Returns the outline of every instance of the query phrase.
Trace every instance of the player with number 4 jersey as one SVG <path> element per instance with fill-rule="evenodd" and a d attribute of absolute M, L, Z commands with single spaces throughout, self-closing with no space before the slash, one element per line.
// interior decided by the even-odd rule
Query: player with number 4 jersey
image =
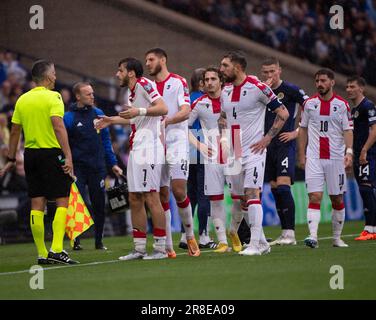
<path fill-rule="evenodd" d="M 221 93 L 222 117 L 226 118 L 229 135 L 230 153 L 229 163 L 234 162 L 229 173 L 233 176 L 238 175 L 235 179 L 230 179 L 232 193 L 237 192 L 242 196 L 243 205 L 248 207 L 247 216 L 251 231 L 250 245 L 238 254 L 243 255 L 259 255 L 270 252 L 270 247 L 265 238 L 262 227 L 263 213 L 260 197 L 260 192 L 262 188 L 265 168 L 266 148 L 281 129 L 288 118 L 289 114 L 286 108 L 278 99 L 270 88 L 255 77 L 247 75 L 245 71 L 247 64 L 245 56 L 238 52 L 231 52 L 224 56 L 221 62 L 221 69 L 227 82 Z M 271 129 L 264 135 L 265 112 L 268 107 L 277 114 L 276 118 Z M 221 118 L 219 124 L 223 123 Z"/>

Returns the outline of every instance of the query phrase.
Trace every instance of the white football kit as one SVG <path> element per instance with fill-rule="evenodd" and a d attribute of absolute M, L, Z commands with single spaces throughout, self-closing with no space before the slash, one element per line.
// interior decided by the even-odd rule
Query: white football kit
<path fill-rule="evenodd" d="M 229 135 L 231 154 L 227 171 L 229 186 L 231 192 L 233 196 L 244 195 L 244 188 L 262 189 L 265 167 L 266 149 L 260 154 L 255 154 L 251 152 L 250 146 L 255 143 L 259 142 L 264 136 L 264 125 L 266 108 L 270 108 L 273 111 L 282 105 L 273 92 L 268 86 L 252 76 L 247 76 L 243 83 L 238 86 L 231 84 L 226 85 L 222 90 L 221 101 L 222 111 L 226 112 L 227 128 Z"/>
<path fill-rule="evenodd" d="M 308 128 L 308 133 L 307 160 L 305 169 L 307 189 L 308 193 L 324 191 L 324 184 L 326 183 L 329 196 L 343 194 L 346 190 L 346 176 L 344 163 L 345 145 L 343 134 L 345 130 L 352 130 L 353 126 L 350 109 L 347 101 L 335 94 L 329 101 L 324 101 L 317 95 L 310 98 L 305 101 L 302 115 L 301 127 Z"/>
<path fill-rule="evenodd" d="M 225 164 L 225 160 L 221 150 L 219 129 L 218 128 L 218 122 L 221 112 L 220 98 L 212 98 L 205 94 L 193 102 L 189 119 L 189 127 L 194 123 L 196 119 L 199 119 L 202 129 L 206 145 L 211 148 L 213 153 L 212 157 L 205 159 L 204 191 L 205 195 L 211 196 L 224 194 L 225 176 L 224 172 Z"/>
<path fill-rule="evenodd" d="M 188 120 L 182 122 L 168 125 L 168 127 L 164 129 L 165 157 L 165 163 L 162 167 L 161 186 L 170 186 L 170 180 L 181 179 L 187 180 L 189 172 L 189 151 L 188 128 Z M 180 109 L 184 105 L 190 105 L 189 91 L 187 83 L 184 78 L 172 73 L 170 73 L 168 77 L 163 82 L 155 82 L 159 93 L 163 98 L 168 108 L 168 117 L 174 116 Z"/>
<path fill-rule="evenodd" d="M 164 161 L 164 149 L 160 138 L 161 132 L 161 117 L 140 116 L 131 119 L 131 127 L 132 131 L 129 138 L 130 151 L 127 168 L 127 176 L 129 192 L 159 192 L 161 175 L 161 168 Z M 128 105 L 138 108 L 149 108 L 152 103 L 161 97 L 159 94 L 152 81 L 142 77 L 138 79 L 133 90 L 128 89 L 128 97 L 129 101 Z"/>

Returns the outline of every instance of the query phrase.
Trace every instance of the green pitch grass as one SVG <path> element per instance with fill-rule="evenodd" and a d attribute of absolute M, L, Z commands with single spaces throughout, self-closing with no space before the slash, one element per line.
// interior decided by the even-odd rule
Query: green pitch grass
<path fill-rule="evenodd" d="M 70 253 L 72 258 L 80 261 L 81 265 L 71 266 L 56 265 L 44 268 L 44 290 L 32 290 L 28 284 L 33 274 L 28 273 L 29 267 L 35 264 L 35 249 L 33 244 L 23 244 L 0 246 L 0 299 L 161 299 L 376 299 L 376 291 L 374 287 L 376 283 L 376 241 L 357 242 L 353 240 L 362 228 L 363 222 L 346 222 L 344 229 L 344 240 L 351 246 L 347 248 L 332 248 L 330 239 L 324 239 L 331 235 L 331 224 L 320 224 L 319 237 L 325 238 L 319 241 L 319 249 L 306 248 L 302 241 L 307 234 L 307 225 L 297 226 L 298 245 L 291 247 L 273 247 L 270 255 L 251 257 L 244 257 L 234 253 L 217 254 L 205 249 L 200 257 L 194 258 L 187 256 L 185 251 L 177 249 L 178 258 L 155 261 L 117 261 L 118 257 L 129 252 L 132 246 L 131 237 L 117 237 L 104 239 L 109 249 L 106 253 L 93 250 L 93 239 L 82 240 L 83 251 Z M 332 265 L 341 265 L 344 271 L 344 290 L 332 290 L 329 285 L 332 275 L 329 271 Z M 275 237 L 279 235 L 279 227 L 265 227 L 267 237 Z M 179 235 L 176 233 L 175 239 L 176 248 Z"/>

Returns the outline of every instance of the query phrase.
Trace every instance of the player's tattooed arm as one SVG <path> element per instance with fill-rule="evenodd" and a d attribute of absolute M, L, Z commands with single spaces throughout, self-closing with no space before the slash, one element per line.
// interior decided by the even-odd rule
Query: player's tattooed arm
<path fill-rule="evenodd" d="M 279 106 L 274 112 L 277 114 L 274 122 L 272 127 L 264 137 L 258 142 L 252 145 L 251 146 L 251 151 L 254 153 L 258 153 L 262 154 L 264 150 L 270 143 L 275 136 L 279 133 L 289 116 L 289 112 L 288 111 L 284 105 Z"/>
<path fill-rule="evenodd" d="M 221 110 L 220 118 L 219 116 L 218 122 L 218 126 L 220 134 L 221 136 L 223 131 L 223 130 L 227 128 L 226 113 L 222 111 Z"/>
<path fill-rule="evenodd" d="M 281 107 L 277 108 L 275 112 L 277 113 L 275 120 L 272 127 L 268 132 L 267 135 L 268 135 L 272 138 L 273 138 L 277 135 L 284 125 L 287 120 L 289 116 L 289 114 L 287 109 L 283 104 Z"/>

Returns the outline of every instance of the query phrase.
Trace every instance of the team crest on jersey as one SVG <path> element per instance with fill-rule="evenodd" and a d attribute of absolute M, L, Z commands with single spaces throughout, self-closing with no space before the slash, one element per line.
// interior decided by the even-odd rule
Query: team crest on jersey
<path fill-rule="evenodd" d="M 372 109 L 368 111 L 368 113 L 370 117 L 374 117 L 376 113 L 375 109 Z"/>
<path fill-rule="evenodd" d="M 171 86 L 172 85 L 168 84 L 166 90 L 167 88 L 167 90 L 171 88 Z"/>
<path fill-rule="evenodd" d="M 206 105 L 206 106 L 208 109 L 210 105 L 209 104 L 208 102 Z"/>
<path fill-rule="evenodd" d="M 243 91 L 243 96 L 246 96 L 247 92 L 248 91 Z"/>
<path fill-rule="evenodd" d="M 357 111 L 355 111 L 354 116 L 354 118 L 358 118 L 359 114 L 359 112 Z"/>
<path fill-rule="evenodd" d="M 278 92 L 277 99 L 282 100 L 285 96 L 283 92 L 280 92 L 279 94 Z"/>
<path fill-rule="evenodd" d="M 333 112 L 336 112 L 337 110 L 337 106 L 334 106 L 333 108 Z"/>
<path fill-rule="evenodd" d="M 150 94 L 153 90 L 152 85 L 149 83 L 147 83 L 143 85 L 144 89 Z"/>

